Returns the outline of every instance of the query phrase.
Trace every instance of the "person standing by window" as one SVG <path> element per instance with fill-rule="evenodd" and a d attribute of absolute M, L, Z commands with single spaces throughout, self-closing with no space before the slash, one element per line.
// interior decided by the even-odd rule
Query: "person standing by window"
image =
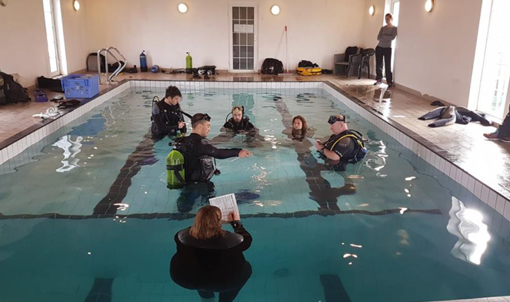
<path fill-rule="evenodd" d="M 392 41 L 396 38 L 397 34 L 397 27 L 392 24 L 393 20 L 393 16 L 389 13 L 385 15 L 386 26 L 381 27 L 377 38 L 379 42 L 376 48 L 376 83 L 373 85 L 378 85 L 382 83 L 383 58 L 388 87 L 392 87 L 393 85 L 392 70 L 391 72 Z"/>

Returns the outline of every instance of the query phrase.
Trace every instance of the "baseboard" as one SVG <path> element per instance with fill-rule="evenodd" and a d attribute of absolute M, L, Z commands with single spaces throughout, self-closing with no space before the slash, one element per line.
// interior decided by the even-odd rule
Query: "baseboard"
<path fill-rule="evenodd" d="M 423 94 L 419 91 L 408 87 L 397 82 L 394 83 L 394 84 L 396 88 L 412 95 L 420 97 L 426 100 L 431 102 L 438 101 L 446 105 L 454 105 L 444 100 L 427 94 Z"/>

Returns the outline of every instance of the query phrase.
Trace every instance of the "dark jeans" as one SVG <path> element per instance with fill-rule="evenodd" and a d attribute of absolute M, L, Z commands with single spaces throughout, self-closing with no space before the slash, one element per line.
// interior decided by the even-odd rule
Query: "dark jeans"
<path fill-rule="evenodd" d="M 505 119 L 498 129 L 498 137 L 501 138 L 506 138 L 510 137 L 510 111 L 505 118 Z"/>
<path fill-rule="evenodd" d="M 389 84 L 393 84 L 393 80 L 392 76 L 391 65 L 392 48 L 383 48 L 378 46 L 377 48 L 376 46 L 376 80 L 382 80 L 383 76 L 382 77 L 383 63 L 383 57 L 384 59 L 384 63 L 386 78 L 387 83 Z"/>

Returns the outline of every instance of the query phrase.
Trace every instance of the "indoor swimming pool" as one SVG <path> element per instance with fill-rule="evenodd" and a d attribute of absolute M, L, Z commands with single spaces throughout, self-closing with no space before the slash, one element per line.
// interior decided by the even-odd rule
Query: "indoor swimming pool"
<path fill-rule="evenodd" d="M 213 177 L 216 196 L 235 193 L 244 225 L 253 237 L 253 244 L 245 254 L 253 269 L 252 276 L 240 292 L 236 301 L 285 302 L 393 301 L 397 302 L 449 300 L 509 295 L 510 288 L 510 243 L 491 229 L 493 221 L 509 224 L 501 215 L 463 187 L 353 111 L 322 88 L 277 90 L 233 89 L 207 89 L 183 93 L 182 110 L 191 114 L 205 112 L 212 116 L 209 138 L 219 148 L 243 148 L 254 152 L 250 158 L 217 160 L 221 175 Z M 150 130 L 152 97 L 165 95 L 162 88 L 132 88 L 102 104 L 28 148 L 16 157 L 0 165 L 0 301 L 201 301 L 197 293 L 180 287 L 169 278 L 169 263 L 175 252 L 174 233 L 192 224 L 194 215 L 201 206 L 208 204 L 208 194 L 199 191 L 186 194 L 180 189 L 168 189 L 166 182 L 166 157 L 170 150 L 171 139 L 152 140 Z M 334 114 L 345 114 L 350 129 L 359 130 L 367 141 L 368 154 L 362 162 L 349 166 L 345 172 L 328 171 L 309 140 L 297 141 L 289 138 L 289 121 L 295 115 L 303 115 L 312 129 L 314 138 L 325 140 L 330 134 L 328 117 Z M 244 106 L 245 113 L 259 130 L 254 136 L 226 134 L 220 131 L 232 106 Z"/>

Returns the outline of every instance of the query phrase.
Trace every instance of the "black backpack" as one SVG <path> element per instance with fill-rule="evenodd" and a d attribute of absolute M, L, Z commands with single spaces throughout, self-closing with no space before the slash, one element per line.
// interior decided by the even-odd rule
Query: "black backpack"
<path fill-rule="evenodd" d="M 272 58 L 268 58 L 266 59 L 265 59 L 262 65 L 261 72 L 263 74 L 267 74 L 278 75 L 279 73 L 283 73 L 283 66 L 282 62 L 276 59 Z"/>
<path fill-rule="evenodd" d="M 319 66 L 315 63 L 310 62 L 312 61 L 303 60 L 299 62 L 298 67 L 299 67 L 309 68 L 307 67 L 315 68 Z"/>
<path fill-rule="evenodd" d="M 86 61 L 87 71 L 88 72 L 97 72 L 99 68 L 98 69 L 97 62 L 97 53 L 90 53 L 87 57 Z M 125 62 L 121 61 L 120 62 L 116 62 L 112 64 L 108 63 L 108 72 L 114 72 L 119 67 L 122 62 L 122 64 Z M 100 68 L 102 73 L 107 71 L 106 70 L 106 58 L 104 55 L 100 54 Z"/>
<path fill-rule="evenodd" d="M 15 82 L 13 77 L 11 75 L 1 72 L 0 73 L 0 78 L 1 78 L 0 82 L 3 82 L 3 85 L 0 85 L 0 91 L 0 105 L 1 103 L 1 95 L 4 94 L 6 102 L 4 103 L 8 103 L 27 102 L 31 100 L 26 89 L 22 87 L 19 83 Z"/>

